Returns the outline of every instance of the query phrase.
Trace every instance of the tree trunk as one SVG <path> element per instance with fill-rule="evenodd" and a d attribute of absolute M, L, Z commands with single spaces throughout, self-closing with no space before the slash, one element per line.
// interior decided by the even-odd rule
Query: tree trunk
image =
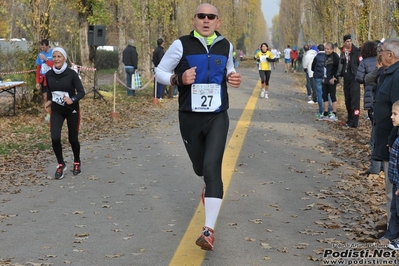
<path fill-rule="evenodd" d="M 150 38 L 150 31 L 148 30 L 143 30 L 142 32 L 141 30 L 140 43 L 140 49 L 137 53 L 141 54 L 142 62 L 139 61 L 138 66 L 139 64 L 138 68 L 141 70 L 142 76 L 145 81 L 152 77 L 152 73 L 150 72 L 151 66 L 151 58 L 152 56 Z M 144 29 L 148 29 L 150 25 L 149 26 L 149 21 L 147 19 L 149 13 L 148 6 L 148 1 L 153 1 L 151 0 L 144 0 L 140 2 L 141 10 L 141 28 Z"/>
<path fill-rule="evenodd" d="M 127 42 L 126 41 L 126 36 L 125 32 L 126 30 L 124 18 L 124 15 L 123 0 L 121 4 L 116 4 L 115 10 L 116 8 L 116 18 L 115 18 L 117 26 L 118 34 L 118 43 L 117 41 L 118 49 L 118 57 L 119 61 L 118 68 L 118 75 L 122 80 L 126 80 L 126 73 L 124 69 L 124 65 L 122 61 L 122 55 L 123 51 L 126 46 Z"/>
<path fill-rule="evenodd" d="M 87 17 L 83 14 L 79 12 L 79 31 L 80 45 L 81 45 L 80 49 L 82 65 L 83 67 L 94 68 L 94 52 L 88 44 L 88 24 Z M 81 76 L 83 84 L 87 93 L 90 89 L 98 83 L 94 80 L 95 75 L 93 74 L 96 72 L 89 70 L 81 70 L 85 74 Z"/>

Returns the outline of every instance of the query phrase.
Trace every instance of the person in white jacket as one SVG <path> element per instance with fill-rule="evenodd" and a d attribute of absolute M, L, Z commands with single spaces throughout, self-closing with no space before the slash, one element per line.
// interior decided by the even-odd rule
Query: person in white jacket
<path fill-rule="evenodd" d="M 309 104 L 313 104 L 317 102 L 313 79 L 313 72 L 311 68 L 312 63 L 314 58 L 317 54 L 317 47 L 313 45 L 313 46 L 309 47 L 309 45 L 304 45 L 303 49 L 304 49 L 305 53 L 302 60 L 302 65 L 304 70 L 306 74 L 306 86 L 307 90 L 308 102 Z"/>

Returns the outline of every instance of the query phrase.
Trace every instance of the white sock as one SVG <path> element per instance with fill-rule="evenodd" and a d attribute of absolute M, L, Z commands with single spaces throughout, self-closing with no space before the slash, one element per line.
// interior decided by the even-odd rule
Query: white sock
<path fill-rule="evenodd" d="M 221 207 L 222 201 L 222 199 L 218 198 L 213 198 L 205 197 L 205 226 L 210 228 L 213 229 L 215 228 L 215 224 Z"/>

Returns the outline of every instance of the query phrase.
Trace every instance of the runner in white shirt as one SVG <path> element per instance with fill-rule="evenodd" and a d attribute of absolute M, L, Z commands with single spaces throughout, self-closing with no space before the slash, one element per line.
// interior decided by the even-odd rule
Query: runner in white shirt
<path fill-rule="evenodd" d="M 287 45 L 287 48 L 282 52 L 284 52 L 285 66 L 285 73 L 286 73 L 290 70 L 291 56 L 290 57 L 291 50 L 290 45 Z"/>

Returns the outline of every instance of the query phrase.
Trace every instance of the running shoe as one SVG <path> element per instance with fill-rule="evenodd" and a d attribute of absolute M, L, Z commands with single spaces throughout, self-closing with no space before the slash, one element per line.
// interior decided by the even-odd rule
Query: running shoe
<path fill-rule="evenodd" d="M 264 98 L 265 96 L 265 89 L 262 89 L 260 95 L 261 98 Z"/>
<path fill-rule="evenodd" d="M 329 117 L 328 116 L 320 115 L 322 116 L 318 117 L 318 120 L 321 121 L 325 121 L 329 119 Z"/>
<path fill-rule="evenodd" d="M 67 170 L 67 166 L 64 164 L 58 164 L 55 174 L 55 179 L 62 179 L 64 176 L 65 171 Z"/>
<path fill-rule="evenodd" d="M 268 99 L 268 93 L 266 92 L 264 96 L 264 98 Z"/>
<path fill-rule="evenodd" d="M 389 248 L 396 251 L 399 250 L 399 239 L 394 239 L 393 241 L 392 239 L 388 245 L 388 249 Z"/>
<path fill-rule="evenodd" d="M 73 175 L 77 175 L 81 174 L 81 163 L 79 162 L 74 162 L 73 165 Z"/>
<path fill-rule="evenodd" d="M 335 114 L 331 114 L 329 117 L 329 121 L 334 122 L 338 121 L 338 119 Z"/>
<path fill-rule="evenodd" d="M 200 246 L 202 250 L 208 250 L 213 251 L 214 249 L 214 230 L 208 227 L 203 227 L 203 230 L 201 234 L 196 241 L 196 245 Z"/>

